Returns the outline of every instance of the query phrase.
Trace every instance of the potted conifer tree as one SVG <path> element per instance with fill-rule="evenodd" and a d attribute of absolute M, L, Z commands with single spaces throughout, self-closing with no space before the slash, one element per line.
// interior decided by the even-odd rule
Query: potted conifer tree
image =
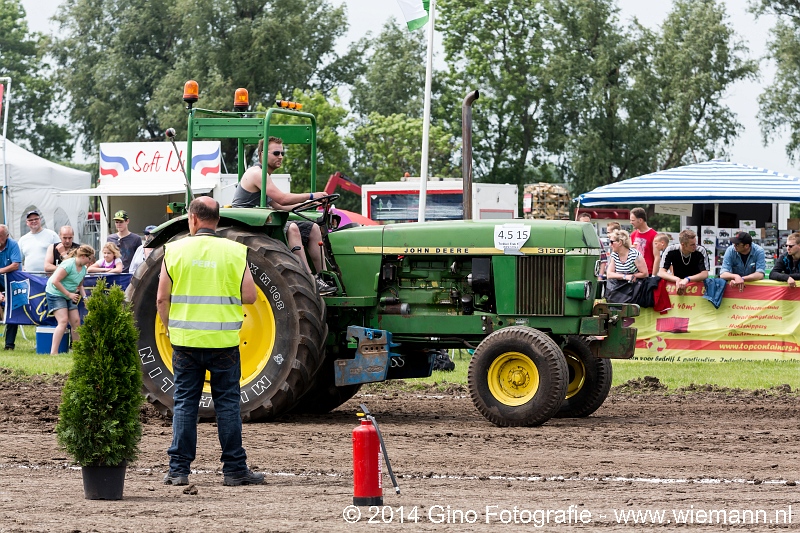
<path fill-rule="evenodd" d="M 56 427 L 58 442 L 82 469 L 85 497 L 89 499 L 121 499 L 127 462 L 137 458 L 142 430 L 139 417 L 142 400 L 142 378 L 137 349 L 138 334 L 132 314 L 120 286 L 105 287 L 105 280 L 99 280 L 87 302 L 88 313 L 79 331 L 80 340 L 74 344 L 74 365 L 63 390 L 59 421 Z"/>

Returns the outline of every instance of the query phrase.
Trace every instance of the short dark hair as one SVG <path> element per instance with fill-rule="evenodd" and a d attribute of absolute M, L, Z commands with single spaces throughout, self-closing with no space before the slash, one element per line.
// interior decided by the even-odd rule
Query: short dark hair
<path fill-rule="evenodd" d="M 259 163 L 263 163 L 264 139 L 260 139 L 259 141 L 257 150 Z M 267 146 L 273 143 L 279 144 L 283 144 L 283 140 L 281 138 L 270 136 L 268 140 Z"/>
<path fill-rule="evenodd" d="M 643 220 L 647 223 L 647 215 L 645 209 L 644 209 L 640 207 L 636 207 L 629 212 L 637 218 Z"/>
<path fill-rule="evenodd" d="M 208 206 L 205 202 L 201 200 L 202 197 L 193 200 L 190 204 L 188 213 L 196 216 L 199 220 L 209 222 L 216 222 L 220 219 L 219 210 L 219 203 L 214 199 L 214 207 Z"/>
<path fill-rule="evenodd" d="M 579 220 L 582 218 L 589 218 L 591 221 L 591 215 L 588 213 L 584 212 L 579 214 L 578 219 Z"/>

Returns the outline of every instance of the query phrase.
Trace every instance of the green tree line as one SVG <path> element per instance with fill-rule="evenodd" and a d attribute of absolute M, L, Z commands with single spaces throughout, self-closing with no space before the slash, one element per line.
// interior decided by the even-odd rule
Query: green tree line
<path fill-rule="evenodd" d="M 54 37 L 29 32 L 20 0 L 0 0 L 0 74 L 14 77 L 14 98 L 9 138 L 49 158 L 70 159 L 77 144 L 91 156 L 102 141 L 164 140 L 163 131 L 172 126 L 185 136 L 185 113 L 180 95 L 187 78 L 200 82 L 202 108 L 230 109 L 236 87 L 248 88 L 252 106 L 268 107 L 278 97 L 292 98 L 319 117 L 318 175 L 322 181 L 338 169 L 359 183 L 399 179 L 405 172 L 419 176 L 426 38 L 424 30 L 411 33 L 395 19 L 338 53 L 337 45 L 348 29 L 346 8 L 326 0 L 195 0 L 65 0 L 55 18 L 61 30 Z M 438 0 L 437 27 L 445 49 L 434 78 L 429 175 L 457 178 L 460 173 L 461 103 L 468 90 L 481 90 L 473 111 L 475 179 L 497 183 L 566 182 L 574 194 L 633 176 L 725 155 L 742 126 L 723 99 L 735 83 L 756 78 L 759 66 L 731 25 L 723 0 L 674 0 L 666 20 L 655 30 L 633 21 L 622 23 L 616 0 Z M 789 155 L 800 154 L 800 93 L 795 82 L 800 70 L 800 7 L 792 0 L 753 0 L 753 14 L 778 14 L 770 50 L 779 68 L 775 81 L 759 99 L 765 140 L 786 126 L 793 132 Z M 308 189 L 310 150 L 290 146 L 285 165 L 297 190 Z M 226 143 L 223 154 L 229 169 L 235 168 L 235 145 Z"/>

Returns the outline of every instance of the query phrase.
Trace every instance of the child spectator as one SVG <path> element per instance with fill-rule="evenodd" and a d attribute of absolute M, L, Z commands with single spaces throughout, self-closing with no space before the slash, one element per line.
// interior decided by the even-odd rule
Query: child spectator
<path fill-rule="evenodd" d="M 83 284 L 87 270 L 86 266 L 90 263 L 94 255 L 94 249 L 88 245 L 82 245 L 74 252 L 74 256 L 61 262 L 48 280 L 45 291 L 47 305 L 50 313 L 54 315 L 58 323 L 53 333 L 50 355 L 58 355 L 58 349 L 68 324 L 71 324 L 71 332 L 73 341 L 79 340 L 78 331 L 80 320 L 78 304 L 82 298 L 87 298 Z"/>
<path fill-rule="evenodd" d="M 102 259 L 100 259 L 88 268 L 88 273 L 112 273 L 114 274 L 121 273 L 123 269 L 123 261 L 120 259 L 121 255 L 119 248 L 113 243 L 107 242 L 102 249 Z"/>
<path fill-rule="evenodd" d="M 658 233 L 654 239 L 653 243 L 654 259 L 654 265 L 661 265 L 661 260 L 662 254 L 669 244 L 671 239 L 669 235 L 665 233 Z"/>

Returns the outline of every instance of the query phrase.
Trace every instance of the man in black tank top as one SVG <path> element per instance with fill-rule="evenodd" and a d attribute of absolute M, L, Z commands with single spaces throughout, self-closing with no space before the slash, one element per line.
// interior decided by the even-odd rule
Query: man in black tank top
<path fill-rule="evenodd" d="M 288 244 L 306 270 L 311 273 L 305 252 L 306 246 L 317 273 L 324 271 L 323 253 L 317 243 L 323 240 L 318 226 L 310 221 L 290 222 L 286 228 Z M 258 145 L 258 154 L 259 164 L 249 168 L 243 175 L 232 200 L 232 207 L 260 207 L 264 142 L 262 138 Z M 304 193 L 285 193 L 275 186 L 272 180 L 267 179 L 266 206 L 278 210 L 289 211 L 304 201 L 328 195 L 324 192 Z M 270 137 L 267 144 L 267 175 L 272 175 L 281 165 L 285 154 L 282 139 L 275 137 Z M 329 285 L 317 274 L 315 277 L 318 290 L 323 295 L 329 295 L 336 292 L 336 287 Z M 314 245 L 308 247 L 309 242 Z"/>
<path fill-rule="evenodd" d="M 50 273 L 55 271 L 58 264 L 67 259 L 72 251 L 78 249 L 79 245 L 74 242 L 74 231 L 72 227 L 68 226 L 60 227 L 59 236 L 62 242 L 51 245 L 46 252 L 44 267 L 44 271 Z"/>

